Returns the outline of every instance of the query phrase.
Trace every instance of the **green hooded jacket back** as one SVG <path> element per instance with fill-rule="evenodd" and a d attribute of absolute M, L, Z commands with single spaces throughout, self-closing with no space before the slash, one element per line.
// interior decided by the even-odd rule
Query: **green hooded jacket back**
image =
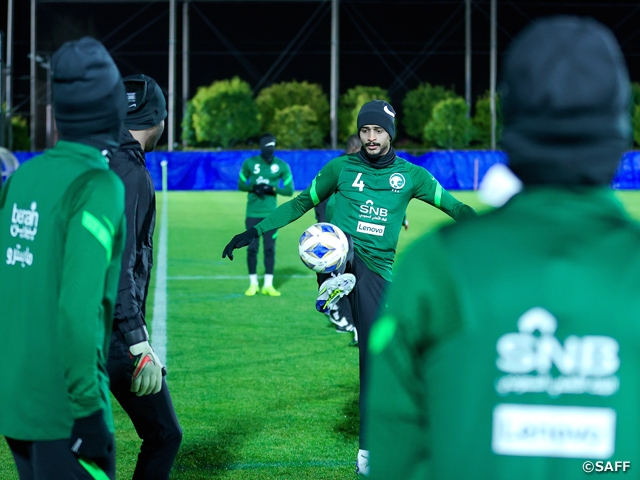
<path fill-rule="evenodd" d="M 0 331 L 0 434 L 19 440 L 45 441 L 69 438 L 74 420 L 102 410 L 107 425 L 113 430 L 106 363 L 125 232 L 124 187 L 97 149 L 76 143 L 61 141 L 54 148 L 22 165 L 0 190 L 0 245 L 6 257 L 0 264 Z"/>
<path fill-rule="evenodd" d="M 627 216 L 609 189 L 577 188 L 573 189 L 531 188 L 516 196 L 502 208 L 477 218 L 446 227 L 416 242 L 400 262 L 387 300 L 388 308 L 372 329 L 370 340 L 369 427 L 371 479 L 386 480 L 440 479 L 545 480 L 584 479 L 584 468 L 623 469 L 622 461 L 640 467 L 640 289 L 640 226 Z"/>

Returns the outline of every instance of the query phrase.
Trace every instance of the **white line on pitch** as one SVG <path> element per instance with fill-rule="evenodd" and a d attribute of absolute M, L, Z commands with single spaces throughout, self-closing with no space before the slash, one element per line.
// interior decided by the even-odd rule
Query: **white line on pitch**
<path fill-rule="evenodd" d="M 214 276 L 175 276 L 167 277 L 168 280 L 245 280 L 247 277 L 247 275 L 216 275 Z M 304 274 L 306 275 L 298 274 L 294 274 L 292 275 L 276 275 L 276 277 L 283 278 L 316 278 L 316 275 Z"/>
<path fill-rule="evenodd" d="M 157 254 L 157 258 L 155 267 L 156 271 L 152 332 L 152 345 L 161 362 L 165 365 L 167 364 L 166 354 L 167 340 L 166 317 L 167 319 L 167 261 L 168 239 L 168 196 L 166 191 L 163 192 L 162 207 L 162 212 L 160 222 L 159 244 Z"/>

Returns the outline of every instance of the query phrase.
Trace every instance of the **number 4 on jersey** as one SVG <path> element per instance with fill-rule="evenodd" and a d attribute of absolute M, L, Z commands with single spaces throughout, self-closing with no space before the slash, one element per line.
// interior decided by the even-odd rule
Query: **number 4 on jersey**
<path fill-rule="evenodd" d="M 364 182 L 362 181 L 361 180 L 362 172 L 358 173 L 352 185 L 354 187 L 358 188 L 360 192 L 362 192 L 365 186 Z"/>

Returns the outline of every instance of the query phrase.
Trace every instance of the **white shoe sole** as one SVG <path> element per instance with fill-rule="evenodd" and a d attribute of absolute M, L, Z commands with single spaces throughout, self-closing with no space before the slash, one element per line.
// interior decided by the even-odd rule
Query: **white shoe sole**
<path fill-rule="evenodd" d="M 340 274 L 334 277 L 329 278 L 320 286 L 319 293 L 316 302 L 316 309 L 322 313 L 327 313 L 335 306 L 340 299 L 351 292 L 355 286 L 356 280 L 355 275 L 346 273 L 348 274 Z"/>

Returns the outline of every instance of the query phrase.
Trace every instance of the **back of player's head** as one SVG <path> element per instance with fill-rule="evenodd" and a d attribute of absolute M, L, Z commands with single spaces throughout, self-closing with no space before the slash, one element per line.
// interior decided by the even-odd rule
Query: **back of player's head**
<path fill-rule="evenodd" d="M 354 134 L 348 137 L 346 143 L 346 150 L 345 148 L 346 153 L 356 153 L 361 149 L 362 145 L 362 143 L 359 137 L 359 136 Z"/>
<path fill-rule="evenodd" d="M 371 100 L 363 105 L 358 113 L 357 122 L 357 129 L 360 130 L 365 125 L 377 125 L 383 128 L 389 135 L 393 139 L 395 136 L 395 126 L 394 122 L 396 113 L 392 106 L 388 102 L 381 100 Z"/>
<path fill-rule="evenodd" d="M 67 42 L 58 49 L 51 59 L 53 104 L 56 125 L 62 139 L 76 141 L 95 136 L 102 136 L 104 141 L 110 145 L 117 146 L 119 133 L 127 109 L 125 91 L 120 72 L 104 46 L 98 41 L 88 36 L 79 40 Z"/>
<path fill-rule="evenodd" d="M 631 131 L 629 106 L 631 90 L 627 68 L 619 46 L 612 32 L 606 27 L 592 19 L 567 16 L 555 16 L 536 21 L 522 32 L 511 44 L 505 58 L 500 92 L 504 124 L 502 143 L 509 156 L 509 165 L 525 184 L 602 185 L 610 183 L 624 151 L 630 147 Z"/>
<path fill-rule="evenodd" d="M 127 129 L 137 131 L 146 130 L 160 124 L 167 116 L 166 101 L 161 89 L 157 84 L 155 80 L 143 74 L 130 75 L 123 79 L 125 86 L 127 98 L 128 108 L 124 123 Z"/>

